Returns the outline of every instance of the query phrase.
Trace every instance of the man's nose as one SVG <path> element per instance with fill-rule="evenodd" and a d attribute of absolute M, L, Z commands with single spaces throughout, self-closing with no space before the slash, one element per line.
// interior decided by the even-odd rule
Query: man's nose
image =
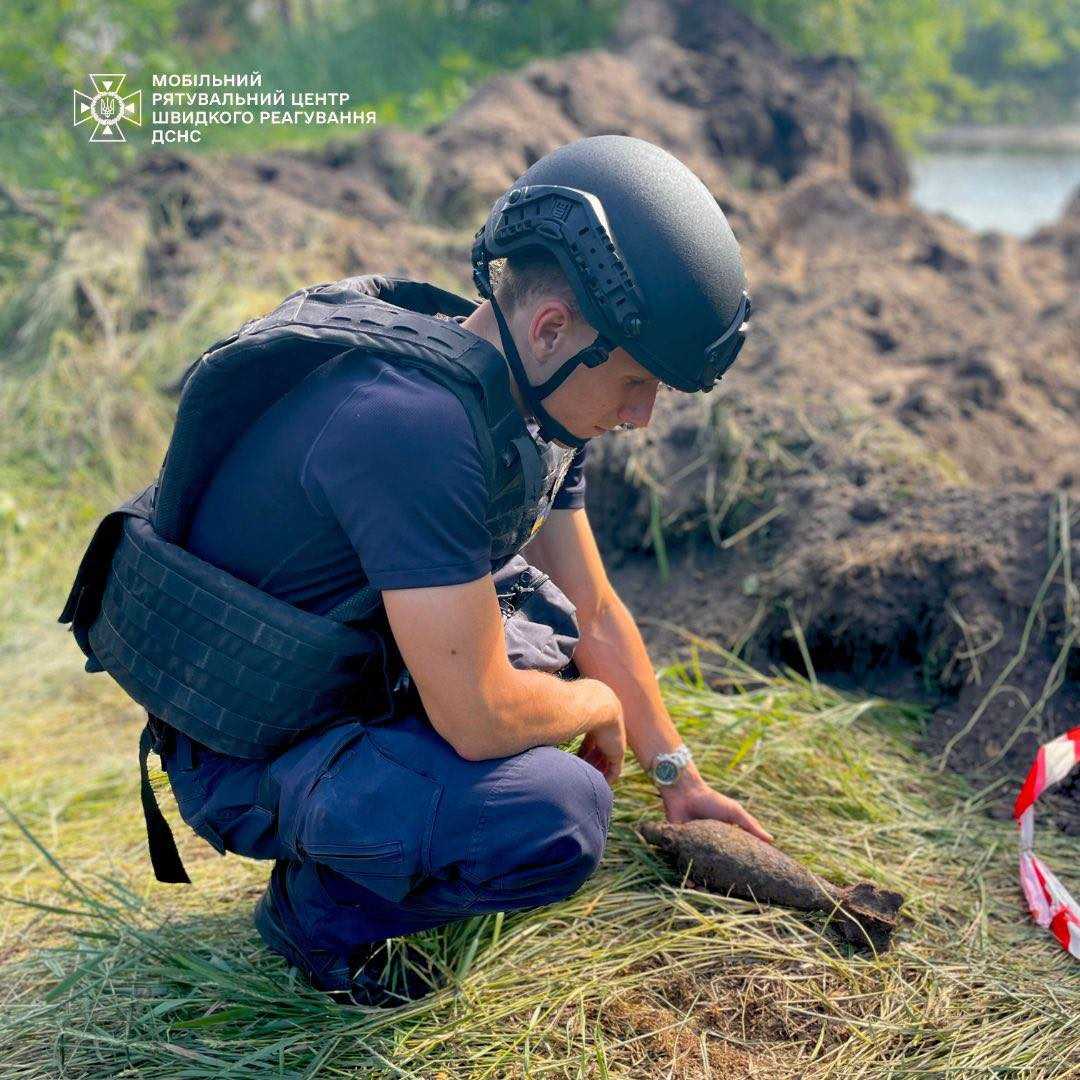
<path fill-rule="evenodd" d="M 629 423 L 635 428 L 648 426 L 650 421 L 657 393 L 658 387 L 652 387 L 647 393 L 639 395 L 631 401 L 623 404 L 618 413 L 619 423 Z"/>

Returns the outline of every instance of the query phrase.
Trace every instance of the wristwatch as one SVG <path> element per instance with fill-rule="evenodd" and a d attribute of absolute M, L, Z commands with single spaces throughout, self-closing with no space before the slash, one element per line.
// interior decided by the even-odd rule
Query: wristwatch
<path fill-rule="evenodd" d="M 649 770 L 649 774 L 657 785 L 666 786 L 674 784 L 684 769 L 692 760 L 691 752 L 685 744 L 680 744 L 675 750 L 658 754 Z"/>

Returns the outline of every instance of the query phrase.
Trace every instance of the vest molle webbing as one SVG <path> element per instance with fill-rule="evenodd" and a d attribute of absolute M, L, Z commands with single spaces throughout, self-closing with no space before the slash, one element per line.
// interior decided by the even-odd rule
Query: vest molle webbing
<path fill-rule="evenodd" d="M 464 315 L 476 304 L 427 284 L 363 276 L 299 290 L 266 317 L 250 321 L 205 352 L 185 373 L 174 431 L 157 482 L 102 520 L 85 554 L 60 620 L 70 625 L 92 671 L 107 671 L 149 714 L 219 752 L 252 759 L 274 754 L 310 730 L 355 717 L 374 723 L 393 715 L 393 685 L 401 671 L 400 656 L 385 628 L 378 591 L 368 585 L 324 616 L 302 611 L 183 550 L 192 516 L 207 483 L 235 441 L 262 413 L 324 363 L 351 350 L 369 350 L 390 363 L 416 366 L 453 392 L 465 407 L 483 456 L 489 495 L 487 522 L 493 538 L 493 568 L 505 564 L 528 541 L 567 469 L 569 451 L 541 454 L 510 394 L 510 374 L 501 355 L 487 342 L 437 314 Z M 187 880 L 150 793 L 144 760 L 152 742 L 149 726 L 140 745 L 144 803 L 156 872 L 164 880 Z"/>

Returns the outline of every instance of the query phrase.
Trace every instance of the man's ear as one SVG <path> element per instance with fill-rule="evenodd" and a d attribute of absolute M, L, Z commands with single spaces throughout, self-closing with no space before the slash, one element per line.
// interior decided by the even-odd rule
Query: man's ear
<path fill-rule="evenodd" d="M 561 361 L 566 357 L 558 355 L 563 351 L 562 346 L 573 329 L 573 319 L 566 302 L 554 297 L 544 299 L 534 312 L 530 327 L 530 346 L 538 363 L 542 365 L 550 364 L 557 356 Z"/>

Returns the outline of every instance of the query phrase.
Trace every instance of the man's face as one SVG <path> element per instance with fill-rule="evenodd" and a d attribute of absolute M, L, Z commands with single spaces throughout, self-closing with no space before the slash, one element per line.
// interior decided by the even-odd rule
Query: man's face
<path fill-rule="evenodd" d="M 620 347 L 613 350 L 606 361 L 592 369 L 581 363 L 566 380 L 543 400 L 544 408 L 561 424 L 578 438 L 591 438 L 622 425 L 645 427 L 650 421 L 660 381 Z M 516 340 L 526 339 L 532 354 L 539 381 L 551 377 L 566 360 L 595 339 L 597 331 L 580 320 L 573 319 L 566 304 L 560 298 L 542 298 L 523 312 L 520 324 L 514 327 Z"/>

